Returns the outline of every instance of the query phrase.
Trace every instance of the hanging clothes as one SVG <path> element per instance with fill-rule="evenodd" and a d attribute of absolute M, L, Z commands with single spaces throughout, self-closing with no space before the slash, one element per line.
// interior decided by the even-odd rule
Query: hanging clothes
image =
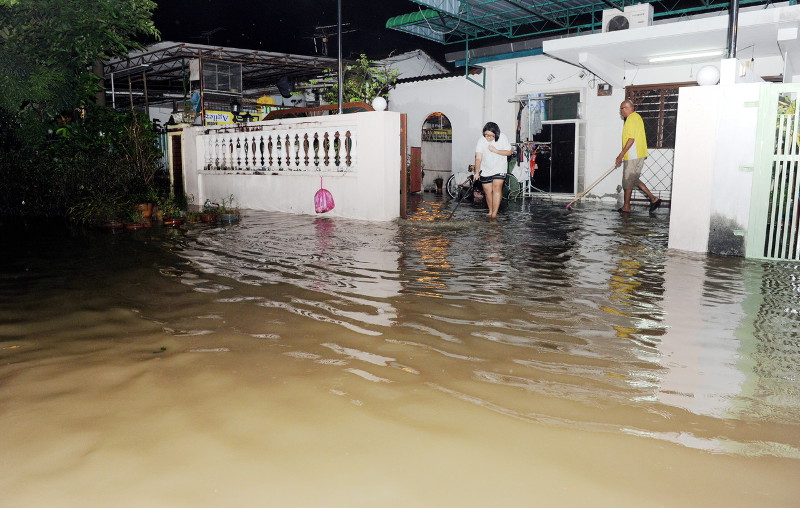
<path fill-rule="evenodd" d="M 529 130 L 530 136 L 526 139 L 532 139 L 532 137 L 542 132 L 543 126 L 542 124 L 543 110 L 545 106 L 545 101 L 541 99 L 542 94 L 537 94 L 533 96 L 529 94 L 528 99 L 528 106 L 531 111 L 530 116 L 530 125 Z"/>
<path fill-rule="evenodd" d="M 528 95 L 520 101 L 520 107 L 517 117 L 517 122 L 518 142 L 530 141 L 534 136 L 542 132 L 543 126 L 542 122 L 545 104 L 542 93 L 541 94 Z"/>

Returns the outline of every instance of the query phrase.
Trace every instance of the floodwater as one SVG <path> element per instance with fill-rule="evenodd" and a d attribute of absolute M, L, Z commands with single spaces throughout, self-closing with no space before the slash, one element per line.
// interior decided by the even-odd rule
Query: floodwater
<path fill-rule="evenodd" d="M 2 230 L 0 285 L 0 506 L 8 507 L 546 507 L 796 507 L 800 499 L 800 264 L 694 256 L 667 250 L 668 209 L 622 216 L 607 204 L 581 204 L 572 211 L 541 197 L 510 206 L 495 222 L 485 219 L 484 211 L 465 203 L 446 221 L 453 204 L 428 196 L 412 203 L 410 220 L 382 223 L 260 212 L 246 212 L 238 225 L 148 229 L 116 234 L 19 226 Z"/>

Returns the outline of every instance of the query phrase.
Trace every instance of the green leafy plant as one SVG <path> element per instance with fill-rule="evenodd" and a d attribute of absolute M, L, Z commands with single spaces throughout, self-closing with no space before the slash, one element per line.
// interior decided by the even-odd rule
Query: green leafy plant
<path fill-rule="evenodd" d="M 201 219 L 201 212 L 193 210 L 187 210 L 185 214 L 185 218 L 187 222 L 199 222 Z"/>
<path fill-rule="evenodd" d="M 124 198 L 109 196 L 93 196 L 85 198 L 71 206 L 68 211 L 68 216 L 70 220 L 76 223 L 88 225 L 114 221 L 120 221 L 129 217 L 130 204 Z"/>
<path fill-rule="evenodd" d="M 220 201 L 220 205 L 217 210 L 221 214 L 233 214 L 237 215 L 241 212 L 236 204 L 236 198 L 231 194 L 228 198 L 224 198 Z"/>
<path fill-rule="evenodd" d="M 356 102 L 361 101 L 369 103 L 376 97 L 381 96 L 388 99 L 388 93 L 394 86 L 400 73 L 397 69 L 379 66 L 373 61 L 367 58 L 365 54 L 361 54 L 355 64 L 346 66 L 343 78 L 343 98 L 345 102 Z M 324 93 L 323 98 L 330 103 L 338 103 L 338 79 L 335 84 Z"/>
<path fill-rule="evenodd" d="M 2 0 L 0 4 L 0 70 L 0 108 L 12 112 L 28 131 L 28 136 L 35 137 L 46 133 L 48 122 L 66 111 L 72 111 L 82 103 L 94 102 L 94 94 L 99 90 L 99 77 L 96 70 L 99 63 L 113 56 L 125 56 L 129 49 L 141 48 L 140 41 L 147 37 L 158 38 L 159 34 L 151 18 L 157 4 L 151 0 L 128 0 L 124 2 L 110 2 L 102 0 L 85 0 L 78 2 L 65 2 L 61 0 L 16 1 Z"/>
<path fill-rule="evenodd" d="M 157 205 L 161 214 L 164 219 L 173 218 L 182 218 L 185 214 L 186 208 L 185 204 L 181 202 L 181 200 L 172 196 L 168 196 L 159 200 Z"/>

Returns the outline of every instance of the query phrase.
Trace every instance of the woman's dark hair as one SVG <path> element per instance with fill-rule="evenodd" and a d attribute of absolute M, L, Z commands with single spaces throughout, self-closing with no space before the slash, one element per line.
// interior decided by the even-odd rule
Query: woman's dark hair
<path fill-rule="evenodd" d="M 482 134 L 488 131 L 492 132 L 495 136 L 495 140 L 499 140 L 500 135 L 500 131 L 499 127 L 496 123 L 492 122 L 487 122 L 484 126 L 482 132 Z"/>

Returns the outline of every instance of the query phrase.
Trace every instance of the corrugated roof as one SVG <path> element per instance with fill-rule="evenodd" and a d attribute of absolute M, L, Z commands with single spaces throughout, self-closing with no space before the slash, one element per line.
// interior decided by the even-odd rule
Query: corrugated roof
<path fill-rule="evenodd" d="M 622 0 L 411 0 L 411 4 L 417 4 L 418 11 L 390 18 L 386 23 L 386 27 L 445 44 L 473 41 L 490 38 L 509 39 L 536 37 L 552 34 L 601 31 L 602 11 L 613 8 L 623 10 L 625 6 L 643 3 L 654 3 L 654 17 L 672 17 L 703 12 L 726 10 L 730 6 L 728 1 L 716 3 L 710 0 L 675 0 L 670 2 L 659 0 L 628 1 Z M 773 3 L 768 0 L 739 0 L 741 6 Z"/>

